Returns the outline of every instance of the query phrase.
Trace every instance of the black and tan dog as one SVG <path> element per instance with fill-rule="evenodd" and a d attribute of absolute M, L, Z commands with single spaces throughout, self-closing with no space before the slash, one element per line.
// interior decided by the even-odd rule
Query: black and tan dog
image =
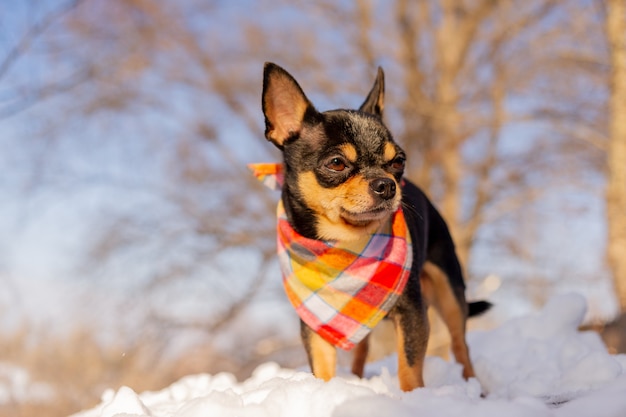
<path fill-rule="evenodd" d="M 463 367 L 463 377 L 468 378 L 475 376 L 465 339 L 466 319 L 487 309 L 488 302 L 466 303 L 462 273 L 449 231 L 443 219 L 421 190 L 403 177 L 406 155 L 395 142 L 382 120 L 384 91 L 384 75 L 380 67 L 375 83 L 359 110 L 338 110 L 318 112 L 307 98 L 294 78 L 276 64 L 265 63 L 262 103 L 266 126 L 265 136 L 284 153 L 284 183 L 282 187 L 282 202 L 289 223 L 297 233 L 308 238 L 329 241 L 350 241 L 366 236 L 384 225 L 398 208 L 402 207 L 412 242 L 412 264 L 406 286 L 388 315 L 396 327 L 400 388 L 406 391 L 423 386 L 423 367 L 429 333 L 426 310 L 428 306 L 434 307 L 445 321 L 451 335 L 453 355 Z M 302 322 L 302 337 L 313 373 L 326 381 L 335 375 L 336 351 L 334 346 Z M 368 336 L 356 345 L 352 371 L 362 377 L 368 347 Z"/>

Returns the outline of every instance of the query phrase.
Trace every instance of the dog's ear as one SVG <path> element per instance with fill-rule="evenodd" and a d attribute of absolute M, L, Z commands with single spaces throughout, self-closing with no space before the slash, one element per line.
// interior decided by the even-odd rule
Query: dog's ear
<path fill-rule="evenodd" d="M 372 88 L 364 102 L 360 107 L 359 110 L 364 112 L 378 116 L 382 118 L 384 105 L 384 73 L 381 67 L 378 67 L 377 77 Z"/>
<path fill-rule="evenodd" d="M 287 140 L 297 135 L 301 130 L 303 121 L 307 112 L 315 112 L 314 108 L 294 78 L 278 65 L 267 62 L 264 67 L 263 91 L 262 96 L 262 106 L 266 124 L 265 137 L 281 149 Z"/>

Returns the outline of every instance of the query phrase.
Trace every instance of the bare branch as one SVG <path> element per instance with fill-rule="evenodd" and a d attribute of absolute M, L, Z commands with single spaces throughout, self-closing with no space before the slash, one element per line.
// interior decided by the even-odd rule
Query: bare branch
<path fill-rule="evenodd" d="M 0 62 L 0 81 L 4 78 L 9 70 L 19 58 L 25 54 L 31 46 L 34 41 L 39 37 L 55 22 L 69 12 L 88 0 L 72 0 L 61 6 L 55 10 L 47 14 L 42 20 L 31 26 L 21 38 L 16 45 L 14 45 Z"/>

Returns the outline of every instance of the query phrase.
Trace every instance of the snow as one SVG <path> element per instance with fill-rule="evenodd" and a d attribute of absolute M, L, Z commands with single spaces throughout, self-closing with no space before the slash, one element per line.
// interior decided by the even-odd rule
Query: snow
<path fill-rule="evenodd" d="M 316 379 L 304 368 L 299 370 L 285 369 L 274 363 L 267 363 L 258 367 L 249 379 L 239 383 L 232 374 L 224 373 L 213 375 L 204 374 L 188 376 L 160 391 L 137 393 L 128 387 L 105 391 L 100 405 L 79 413 L 73 417 L 118 417 L 141 416 L 164 417 L 200 417 L 208 416 L 231 417 L 378 417 L 382 415 L 398 417 L 424 415 L 431 417 L 501 417 L 626 417 L 626 355 L 609 355 L 597 334 L 577 330 L 585 314 L 586 304 L 582 296 L 567 294 L 552 298 L 539 313 L 510 320 L 494 330 L 469 332 L 468 339 L 478 379 L 462 380 L 460 366 L 435 357 L 427 357 L 424 374 L 426 387 L 406 393 L 398 389 L 395 358 L 391 357 L 367 366 L 365 379 L 359 379 L 340 368 L 339 376 L 327 382 Z"/>

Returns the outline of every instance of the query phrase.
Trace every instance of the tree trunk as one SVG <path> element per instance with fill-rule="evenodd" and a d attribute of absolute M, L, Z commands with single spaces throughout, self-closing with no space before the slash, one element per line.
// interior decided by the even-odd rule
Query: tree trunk
<path fill-rule="evenodd" d="M 435 121 L 435 127 L 438 137 L 436 138 L 443 178 L 443 194 L 440 207 L 443 216 L 446 220 L 452 236 L 457 245 L 457 254 L 465 268 L 469 249 L 460 239 L 461 233 L 461 208 L 460 181 L 463 168 L 460 149 L 462 143 L 459 132 L 461 118 L 458 107 L 459 93 L 457 83 L 457 77 L 463 58 L 463 43 L 468 41 L 462 37 L 464 27 L 459 20 L 457 10 L 459 6 L 456 0 L 447 0 L 442 3 L 442 20 L 437 33 L 437 67 L 439 74 L 435 90 L 437 107 L 434 115 Z"/>
<path fill-rule="evenodd" d="M 609 139 L 607 159 L 607 175 L 606 206 L 608 229 L 607 256 L 620 306 L 622 312 L 626 311 L 626 5 L 623 0 L 608 0 L 606 14 L 606 31 L 609 48 L 611 69 L 610 79 L 609 118 Z"/>

